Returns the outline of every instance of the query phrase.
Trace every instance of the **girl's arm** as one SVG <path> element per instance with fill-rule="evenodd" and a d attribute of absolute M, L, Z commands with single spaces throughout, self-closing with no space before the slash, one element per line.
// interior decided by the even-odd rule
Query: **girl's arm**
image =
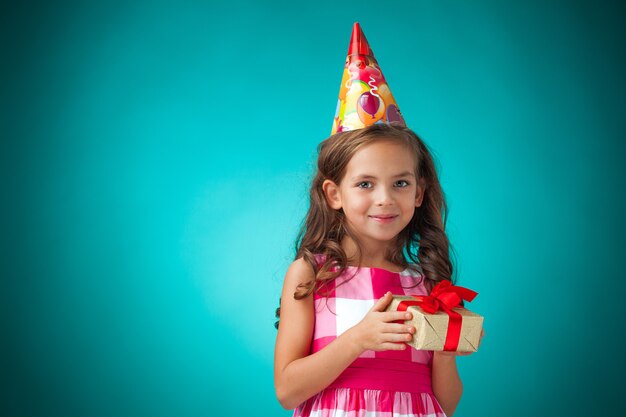
<path fill-rule="evenodd" d="M 314 307 L 312 294 L 303 300 L 295 300 L 293 295 L 298 284 L 314 279 L 313 270 L 303 259 L 298 259 L 289 268 L 286 275 L 281 296 L 280 317 L 278 332 L 275 349 L 275 367 L 274 371 L 276 395 L 282 406 L 287 409 L 292 409 L 327 386 L 352 362 L 361 354 L 360 349 L 345 333 L 320 351 L 309 356 L 314 327 Z"/>
<path fill-rule="evenodd" d="M 456 360 L 456 356 L 467 356 L 473 353 L 463 353 L 455 352 L 435 351 L 433 355 L 432 374 L 432 382 L 433 392 L 445 413 L 448 417 L 452 416 L 460 400 L 463 390 L 463 386 L 457 369 Z M 478 345 L 479 347 L 485 332 L 482 328 Z"/>
<path fill-rule="evenodd" d="M 360 323 L 349 329 L 320 351 L 310 354 L 314 325 L 314 307 L 312 294 L 303 300 L 295 300 L 293 295 L 298 285 L 314 279 L 314 271 L 303 259 L 298 259 L 290 266 L 285 278 L 281 300 L 280 323 L 276 342 L 274 376 L 276 393 L 279 401 L 284 408 L 290 409 L 294 408 L 329 385 L 365 350 L 401 350 L 406 348 L 405 343 L 396 343 L 411 340 L 409 326 L 393 323 L 394 320 L 406 319 L 410 313 L 400 312 L 382 312 L 392 299 L 390 292 L 380 299 Z"/>
<path fill-rule="evenodd" d="M 452 416 L 460 400 L 463 390 L 463 386 L 457 368 L 456 359 L 456 355 L 443 353 L 437 351 L 433 353 L 432 376 L 432 382 L 433 392 L 439 403 L 448 417 Z"/>

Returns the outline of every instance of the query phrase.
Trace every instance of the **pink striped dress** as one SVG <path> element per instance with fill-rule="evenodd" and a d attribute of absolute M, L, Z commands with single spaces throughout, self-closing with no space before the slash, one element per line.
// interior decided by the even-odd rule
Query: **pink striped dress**
<path fill-rule="evenodd" d="M 401 351 L 365 351 L 328 387 L 299 405 L 294 412 L 294 417 L 413 417 L 446 417 L 432 391 L 431 379 L 432 351 L 419 351 L 411 347 Z M 428 293 L 417 265 L 397 273 L 378 268 L 348 267 L 344 273 L 314 297 L 315 313 L 315 326 L 311 353 L 321 350 L 339 335 L 359 322 L 375 303 L 388 291 L 398 295 L 424 295 Z"/>

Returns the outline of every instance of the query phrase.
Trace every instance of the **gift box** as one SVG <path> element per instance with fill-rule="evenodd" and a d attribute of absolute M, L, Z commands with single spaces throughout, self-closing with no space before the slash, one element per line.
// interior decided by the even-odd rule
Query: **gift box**
<path fill-rule="evenodd" d="M 473 291 L 462 287 L 454 286 L 448 281 L 443 281 L 433 288 L 430 296 L 394 296 L 386 311 L 407 311 L 412 313 L 412 319 L 404 321 L 404 323 L 415 327 L 416 331 L 409 345 L 419 350 L 469 352 L 477 351 L 483 324 L 483 317 L 460 306 L 462 300 L 470 301 L 478 294 Z"/>

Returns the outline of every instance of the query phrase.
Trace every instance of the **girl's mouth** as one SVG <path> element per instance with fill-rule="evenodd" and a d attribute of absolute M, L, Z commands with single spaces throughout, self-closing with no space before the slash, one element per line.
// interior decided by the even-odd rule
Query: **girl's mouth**
<path fill-rule="evenodd" d="M 399 217 L 396 215 L 371 215 L 367 217 L 369 217 L 373 220 L 380 223 L 389 223 L 395 220 L 396 217 Z"/>

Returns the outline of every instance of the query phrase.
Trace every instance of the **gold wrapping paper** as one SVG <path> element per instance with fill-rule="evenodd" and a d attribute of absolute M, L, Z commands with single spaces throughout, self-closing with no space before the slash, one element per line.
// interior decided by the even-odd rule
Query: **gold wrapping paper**
<path fill-rule="evenodd" d="M 406 310 L 414 316 L 411 320 L 406 320 L 405 324 L 414 326 L 416 330 L 411 342 L 406 343 L 419 350 L 443 351 L 448 327 L 449 318 L 448 314 L 443 311 L 438 311 L 433 314 L 426 313 L 419 306 L 409 306 Z M 454 308 L 453 310 L 462 315 L 462 326 L 458 346 L 456 352 L 473 352 L 477 351 L 483 323 L 483 317 L 464 308 Z M 385 311 L 396 311 L 400 302 L 406 300 L 416 300 L 410 296 L 398 296 L 394 295 L 393 299 Z"/>

